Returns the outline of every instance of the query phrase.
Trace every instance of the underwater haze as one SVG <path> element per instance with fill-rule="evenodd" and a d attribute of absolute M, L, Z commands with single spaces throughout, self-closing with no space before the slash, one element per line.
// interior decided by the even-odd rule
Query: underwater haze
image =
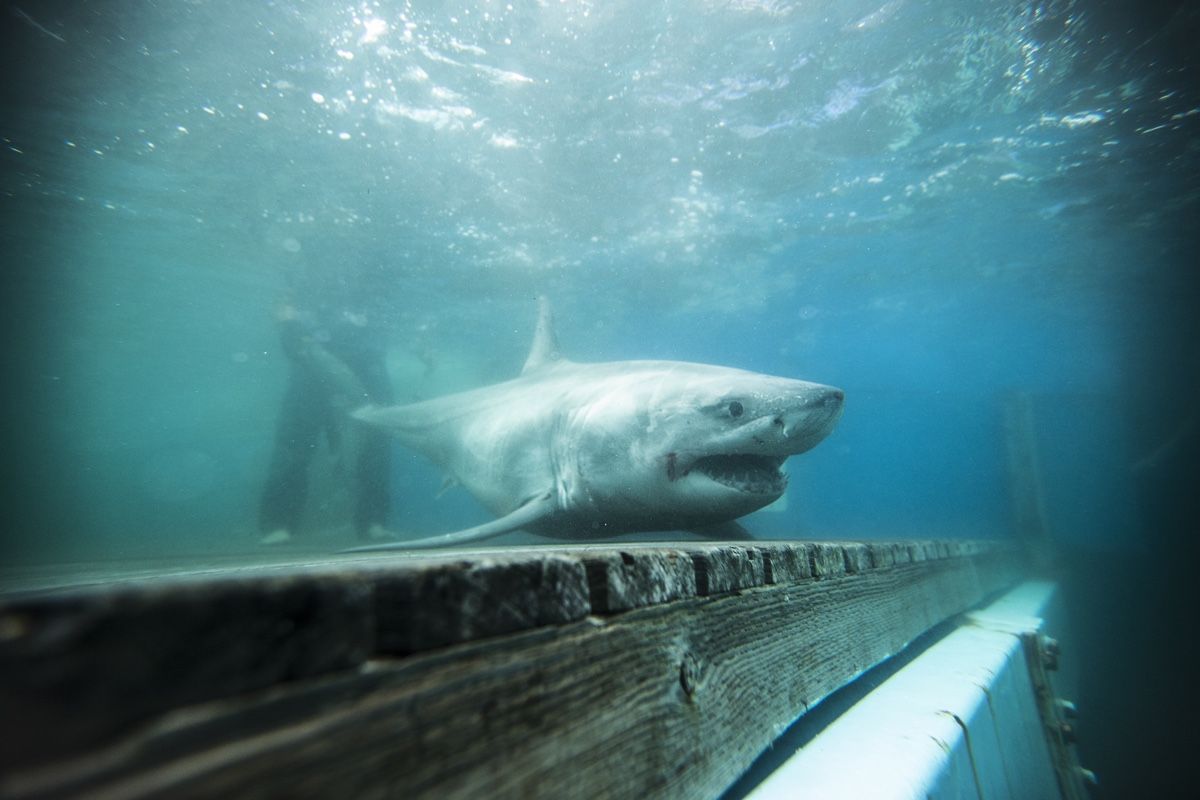
<path fill-rule="evenodd" d="M 788 459 L 789 487 L 779 502 L 740 520 L 758 538 L 1008 537 L 1020 532 L 1013 487 L 1037 489 L 1084 640 L 1081 751 L 1115 796 L 1164 797 L 1196 747 L 1192 638 L 1197 554 L 1197 399 L 1200 392 L 1197 219 L 1200 196 L 1200 12 L 1189 3 L 962 0 L 511 0 L 463 2 L 303 2 L 299 0 L 19 0 L 0 11 L 0 243 L 3 255 L 4 493 L 0 553 L 6 568 L 69 572 L 86 563 L 104 570 L 330 554 L 356 544 L 355 499 L 367 474 L 385 531 L 410 540 L 484 524 L 492 515 L 421 456 L 388 441 L 379 470 L 357 470 L 348 452 L 360 431 L 336 408 L 298 451 L 309 487 L 265 496 L 295 404 L 295 358 L 285 326 L 331 310 L 363 331 L 377 360 L 375 392 L 405 403 L 495 383 L 519 374 L 533 340 L 539 295 L 553 302 L 563 354 L 577 362 L 666 359 L 718 364 L 837 386 L 846 393 L 841 423 L 815 450 Z M 265 546 L 267 504 L 296 520 L 288 543 Z M 1039 469 L 1013 469 L 1014 447 Z M 1023 408 L 1023 437 L 1004 421 Z M 545 541 L 517 532 L 497 544 Z M 334 345 L 316 325 L 309 341 Z"/>
<path fill-rule="evenodd" d="M 47 560 L 255 550 L 259 505 L 289 367 L 276 322 L 280 305 L 354 297 L 372 317 L 397 401 L 418 400 L 515 376 L 531 342 L 539 293 L 552 298 L 565 354 L 577 361 L 665 358 L 727 365 L 841 386 L 848 398 L 841 426 L 815 451 L 790 460 L 787 496 L 743 521 L 758 536 L 1007 536 L 1012 527 L 1002 409 L 1016 395 L 1033 402 L 1048 526 L 1060 538 L 1099 548 L 1144 547 L 1136 486 L 1195 429 L 1196 353 L 1192 325 L 1199 111 L 1191 44 L 1198 25 L 1190 7 L 1054 2 L 533 2 L 411 3 L 217 2 L 35 2 L 5 5 L 2 182 L 9 410 L 7 559 Z M 422 457 L 394 447 L 388 527 L 406 538 L 456 530 L 491 518 L 462 488 L 440 492 L 441 476 Z M 352 543 L 348 493 L 336 446 L 321 442 L 298 541 L 330 550 Z"/>
<path fill-rule="evenodd" d="M 1002 417 L 1005 399 L 1023 393 L 1034 402 L 1049 527 L 1100 548 L 1140 544 L 1132 468 L 1193 423 L 1195 345 L 1174 340 L 1167 304 L 1189 309 L 1200 111 L 1188 49 L 1196 12 L 1080 2 L 545 2 L 503 3 L 93 2 L 7 4 L 5 22 L 2 203 L 7 292 L 11 513 L 5 550 L 21 558 L 54 559 L 254 549 L 259 501 L 289 366 L 275 322 L 279 305 L 342 292 L 366 298 L 399 402 L 505 380 L 518 372 L 531 342 L 538 293 L 552 298 L 565 354 L 577 361 L 663 358 L 721 364 L 837 385 L 848 395 L 841 427 L 814 452 L 790 460 L 786 498 L 744 522 L 761 536 L 1005 536 L 1011 528 Z M 388 526 L 404 537 L 446 532 L 491 518 L 460 488 L 438 495 L 441 478 L 421 457 L 395 448 Z M 331 452 L 315 459 L 300 541 L 333 549 L 350 542 L 347 492 Z"/>

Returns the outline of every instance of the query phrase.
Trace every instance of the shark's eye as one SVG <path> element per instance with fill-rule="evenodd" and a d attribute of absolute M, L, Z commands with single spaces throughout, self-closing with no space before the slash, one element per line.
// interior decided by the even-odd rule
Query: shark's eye
<path fill-rule="evenodd" d="M 728 407 L 728 410 L 731 417 L 736 418 L 740 417 L 744 412 L 744 407 L 740 402 L 735 400 L 730 403 Z"/>

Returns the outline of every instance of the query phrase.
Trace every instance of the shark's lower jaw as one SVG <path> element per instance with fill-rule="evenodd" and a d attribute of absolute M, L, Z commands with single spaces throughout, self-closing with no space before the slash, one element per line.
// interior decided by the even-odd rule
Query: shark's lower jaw
<path fill-rule="evenodd" d="M 691 469 L 700 472 L 712 480 L 730 488 L 750 494 L 771 495 L 781 494 L 786 487 L 786 476 L 778 469 L 783 462 L 783 458 L 746 454 L 722 454 L 702 457 L 693 464 Z"/>

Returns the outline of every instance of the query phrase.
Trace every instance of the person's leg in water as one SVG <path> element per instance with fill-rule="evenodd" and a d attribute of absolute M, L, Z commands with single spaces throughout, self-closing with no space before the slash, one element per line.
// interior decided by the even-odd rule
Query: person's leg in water
<path fill-rule="evenodd" d="M 391 470 L 392 440 L 390 435 L 380 429 L 363 427 L 360 431 L 358 442 L 356 502 L 354 513 L 354 528 L 360 540 L 376 540 L 397 538 L 388 530 L 387 524 L 391 506 Z M 384 363 L 383 350 L 363 352 L 356 371 L 370 402 L 380 405 L 388 405 L 394 403 L 394 396 Z"/>
<path fill-rule="evenodd" d="M 354 525 L 357 536 L 364 540 L 390 539 L 394 537 L 388 531 L 386 525 L 390 507 L 390 488 L 391 440 L 386 433 L 374 429 L 362 431 L 360 436 L 357 469 L 357 493 L 354 514 Z"/>
<path fill-rule="evenodd" d="M 329 418 L 329 400 L 319 383 L 308 378 L 300 371 L 294 371 L 289 380 L 277 424 L 272 458 L 260 505 L 259 526 L 262 544 L 277 544 L 289 541 L 296 530 L 303 511 L 308 489 L 308 468 L 317 449 L 319 435 L 327 426 Z"/>

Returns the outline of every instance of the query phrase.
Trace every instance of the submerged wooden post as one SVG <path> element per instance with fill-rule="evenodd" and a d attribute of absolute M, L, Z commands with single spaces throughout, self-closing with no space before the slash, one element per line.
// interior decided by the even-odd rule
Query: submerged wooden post
<path fill-rule="evenodd" d="M 902 542 L 785 542 L 549 547 L 423 555 L 344 556 L 337 560 L 140 579 L 122 584 L 23 592 L 0 598 L 0 712 L 9 734 L 0 738 L 0 798 L 301 797 L 709 797 L 721 794 L 798 715 L 931 628 L 1014 583 L 1022 571 L 1016 549 L 998 542 L 906 541 Z"/>
<path fill-rule="evenodd" d="M 1007 479 L 1015 534 L 1026 550 L 1034 566 L 1039 569 L 1049 567 L 1053 560 L 1053 547 L 1046 518 L 1045 504 L 1032 397 L 1028 392 L 1010 392 L 1004 396 L 1002 412 L 1007 462 Z"/>

